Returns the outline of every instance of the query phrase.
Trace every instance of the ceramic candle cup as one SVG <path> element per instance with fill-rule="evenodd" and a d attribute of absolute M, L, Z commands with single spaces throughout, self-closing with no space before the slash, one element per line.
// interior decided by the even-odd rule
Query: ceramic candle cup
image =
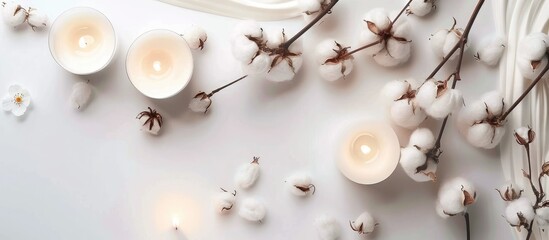
<path fill-rule="evenodd" d="M 126 70 L 131 83 L 142 93 L 150 98 L 161 99 L 167 98 L 175 95 L 185 88 L 191 78 L 193 71 L 193 59 L 191 50 L 182 36 L 170 30 L 152 30 L 143 34 L 136 39 L 128 51 L 126 62 Z"/>
<path fill-rule="evenodd" d="M 398 139 L 394 131 L 390 125 L 381 122 L 371 121 L 360 121 L 352 124 L 345 129 L 341 136 L 336 154 L 338 166 L 343 175 L 352 181 L 357 183 L 366 185 L 378 183 L 389 177 L 393 172 L 398 164 L 400 155 L 400 147 Z"/>
<path fill-rule="evenodd" d="M 86 75 L 95 73 L 105 68 L 112 60 L 116 52 L 117 40 L 114 29 L 111 23 L 105 15 L 95 9 L 84 7 L 78 7 L 67 10 L 63 13 L 54 21 L 49 34 L 49 46 L 51 54 L 57 63 L 69 72 L 79 75 Z"/>

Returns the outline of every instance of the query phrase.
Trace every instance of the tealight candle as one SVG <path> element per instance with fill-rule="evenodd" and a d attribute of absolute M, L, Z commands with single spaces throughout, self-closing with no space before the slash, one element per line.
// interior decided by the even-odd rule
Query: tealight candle
<path fill-rule="evenodd" d="M 181 35 L 172 31 L 159 29 L 160 30 L 152 30 L 143 34 L 136 39 L 128 51 L 126 62 L 126 68 L 127 74 L 131 82 L 140 92 L 149 97 L 157 99 L 164 99 L 175 95 L 185 88 L 190 80 L 193 70 L 193 60 L 192 53 L 187 43 Z"/>
<path fill-rule="evenodd" d="M 49 36 L 49 45 L 51 54 L 57 63 L 69 72 L 79 75 L 86 75 L 95 73 L 105 68 L 111 61 L 115 55 L 117 43 L 116 35 L 113 27 L 111 23 L 105 15 L 95 9 L 84 7 L 78 7 L 66 11 L 59 16 L 54 22 L 51 28 Z"/>
<path fill-rule="evenodd" d="M 392 174 L 398 164 L 400 153 L 400 145 L 397 137 L 390 125 L 379 122 L 369 121 L 363 121 L 350 125 L 342 135 L 341 143 L 337 152 L 338 167 L 343 174 L 352 181 L 362 184 L 374 184 L 383 181 Z"/>

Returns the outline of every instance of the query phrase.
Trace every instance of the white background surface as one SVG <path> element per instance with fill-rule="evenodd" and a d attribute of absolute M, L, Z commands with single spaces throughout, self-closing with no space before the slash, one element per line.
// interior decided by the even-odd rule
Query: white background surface
<path fill-rule="evenodd" d="M 383 117 L 385 113 L 376 100 L 383 84 L 390 80 L 413 76 L 425 78 L 438 62 L 428 47 L 428 35 L 443 27 L 450 27 L 454 16 L 463 27 L 477 2 L 441 0 L 435 14 L 427 18 L 408 17 L 413 25 L 413 57 L 408 65 L 392 69 L 381 68 L 366 56 L 357 57 L 354 74 L 345 81 L 330 84 L 318 78 L 312 56 L 315 44 L 327 37 L 334 37 L 341 42 L 356 46 L 363 13 L 374 7 L 401 8 L 405 1 L 372 1 L 342 0 L 335 8 L 333 13 L 304 37 L 306 63 L 295 82 L 276 84 L 260 79 L 247 79 L 217 94 L 210 113 L 204 116 L 187 111 L 188 100 L 199 90 L 209 91 L 242 75 L 238 64 L 231 56 L 228 37 L 237 20 L 195 12 L 148 0 L 120 1 L 99 0 L 85 1 L 58 0 L 54 1 L 32 1 L 32 6 L 46 11 L 52 19 L 68 8 L 76 6 L 91 6 L 105 13 L 113 23 L 119 38 L 119 50 L 113 62 L 106 70 L 90 77 L 79 77 L 67 73 L 54 62 L 47 47 L 47 32 L 33 32 L 27 27 L 13 30 L 0 23 L 0 93 L 5 94 L 10 84 L 18 83 L 31 91 L 32 107 L 21 120 L 8 113 L 0 113 L 0 239 L 317 239 L 312 221 L 321 214 L 335 215 L 343 227 L 343 239 L 359 239 L 346 223 L 368 209 L 380 222 L 375 239 L 465 239 L 464 222 L 461 216 L 442 221 L 433 210 L 439 184 L 412 182 L 399 167 L 387 181 L 373 186 L 360 186 L 345 179 L 336 168 L 332 151 L 335 147 L 334 133 L 347 121 L 364 117 Z M 177 96 L 167 100 L 150 100 L 133 88 L 125 74 L 125 54 L 132 41 L 143 32 L 155 28 L 166 28 L 178 31 L 193 23 L 202 25 L 210 34 L 204 52 L 195 52 L 195 74 L 189 86 Z M 438 172 L 441 181 L 457 176 L 464 176 L 477 184 L 479 199 L 469 210 L 472 218 L 472 239 L 512 239 L 511 229 L 501 216 L 504 205 L 494 189 L 503 183 L 497 152 L 474 149 L 464 142 L 451 121 L 443 142 L 444 153 Z M 256 197 L 267 204 L 268 216 L 261 225 L 246 222 L 235 213 L 218 217 L 209 202 L 221 186 L 233 190 L 233 176 L 239 165 L 249 162 L 254 155 L 261 157 L 262 174 L 259 181 L 251 191 L 239 191 L 239 201 L 247 197 Z M 497 88 L 497 71 L 475 63 L 469 53 L 465 60 L 460 87 L 469 101 L 477 98 L 482 92 Z M 318 192 L 310 198 L 298 199 L 286 192 L 283 179 L 299 170 L 310 171 Z M 164 115 L 165 125 L 160 136 L 154 137 L 140 132 L 134 116 L 148 106 L 155 108 Z M 94 86 L 94 99 L 82 112 L 73 111 L 67 104 L 73 82 L 87 80 Z M 489 0 L 481 12 L 471 35 L 471 46 L 494 32 L 491 8 Z M 286 28 L 286 34 L 295 33 L 304 23 L 299 19 L 261 24 L 267 29 Z M 182 229 L 178 233 L 171 228 L 172 214 L 179 214 Z M 408 132 L 397 128 L 402 145 L 406 144 Z M 438 131 L 439 122 L 429 121 L 424 125 Z"/>

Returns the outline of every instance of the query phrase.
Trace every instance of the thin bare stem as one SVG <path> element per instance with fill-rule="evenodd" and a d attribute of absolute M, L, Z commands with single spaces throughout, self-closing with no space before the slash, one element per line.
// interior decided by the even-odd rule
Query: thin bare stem
<path fill-rule="evenodd" d="M 471 239 L 470 234 L 470 221 L 469 214 L 470 213 L 466 212 L 465 211 L 464 216 L 466 224 L 466 228 L 467 240 L 470 240 Z"/>
<path fill-rule="evenodd" d="M 394 18 L 391 24 L 391 27 L 394 23 L 395 22 L 396 22 L 405 11 L 408 7 L 411 4 L 412 0 L 409 0 L 406 5 L 402 8 L 398 15 Z"/>
<path fill-rule="evenodd" d="M 528 229 L 526 230 L 528 230 L 528 234 L 527 235 L 526 240 L 529 240 L 533 231 L 532 231 L 534 220 L 532 220 L 529 225 Z"/>
<path fill-rule="evenodd" d="M 537 84 L 542 78 L 549 69 L 549 65 L 548 63 L 536 78 L 522 94 L 503 115 L 499 118 L 501 122 L 505 121 L 505 120 L 508 116 L 518 105 L 529 93 Z M 546 54 L 545 57 L 549 57 L 549 54 Z"/>
<path fill-rule="evenodd" d="M 319 21 L 328 13 L 330 12 L 333 7 L 337 4 L 339 0 L 332 0 L 326 9 L 325 9 L 320 13 L 308 24 L 295 35 L 292 38 L 285 42 L 280 45 L 280 48 L 287 49 L 298 39 L 312 27 Z"/>
<path fill-rule="evenodd" d="M 210 97 L 214 95 L 216 93 L 224 89 L 225 88 L 230 86 L 243 79 L 247 77 L 249 75 L 245 75 L 241 77 L 221 87 L 214 90 L 210 93 L 209 92 L 208 97 Z"/>

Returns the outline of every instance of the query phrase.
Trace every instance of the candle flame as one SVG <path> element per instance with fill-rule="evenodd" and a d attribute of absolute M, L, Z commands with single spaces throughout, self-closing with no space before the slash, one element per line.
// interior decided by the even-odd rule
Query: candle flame
<path fill-rule="evenodd" d="M 368 145 L 361 145 L 361 147 L 360 148 L 362 153 L 366 155 L 370 153 L 372 150 Z"/>
<path fill-rule="evenodd" d="M 176 231 L 177 230 L 178 230 L 180 222 L 179 223 L 179 219 L 177 215 L 173 215 L 172 220 L 172 224 Z"/>

